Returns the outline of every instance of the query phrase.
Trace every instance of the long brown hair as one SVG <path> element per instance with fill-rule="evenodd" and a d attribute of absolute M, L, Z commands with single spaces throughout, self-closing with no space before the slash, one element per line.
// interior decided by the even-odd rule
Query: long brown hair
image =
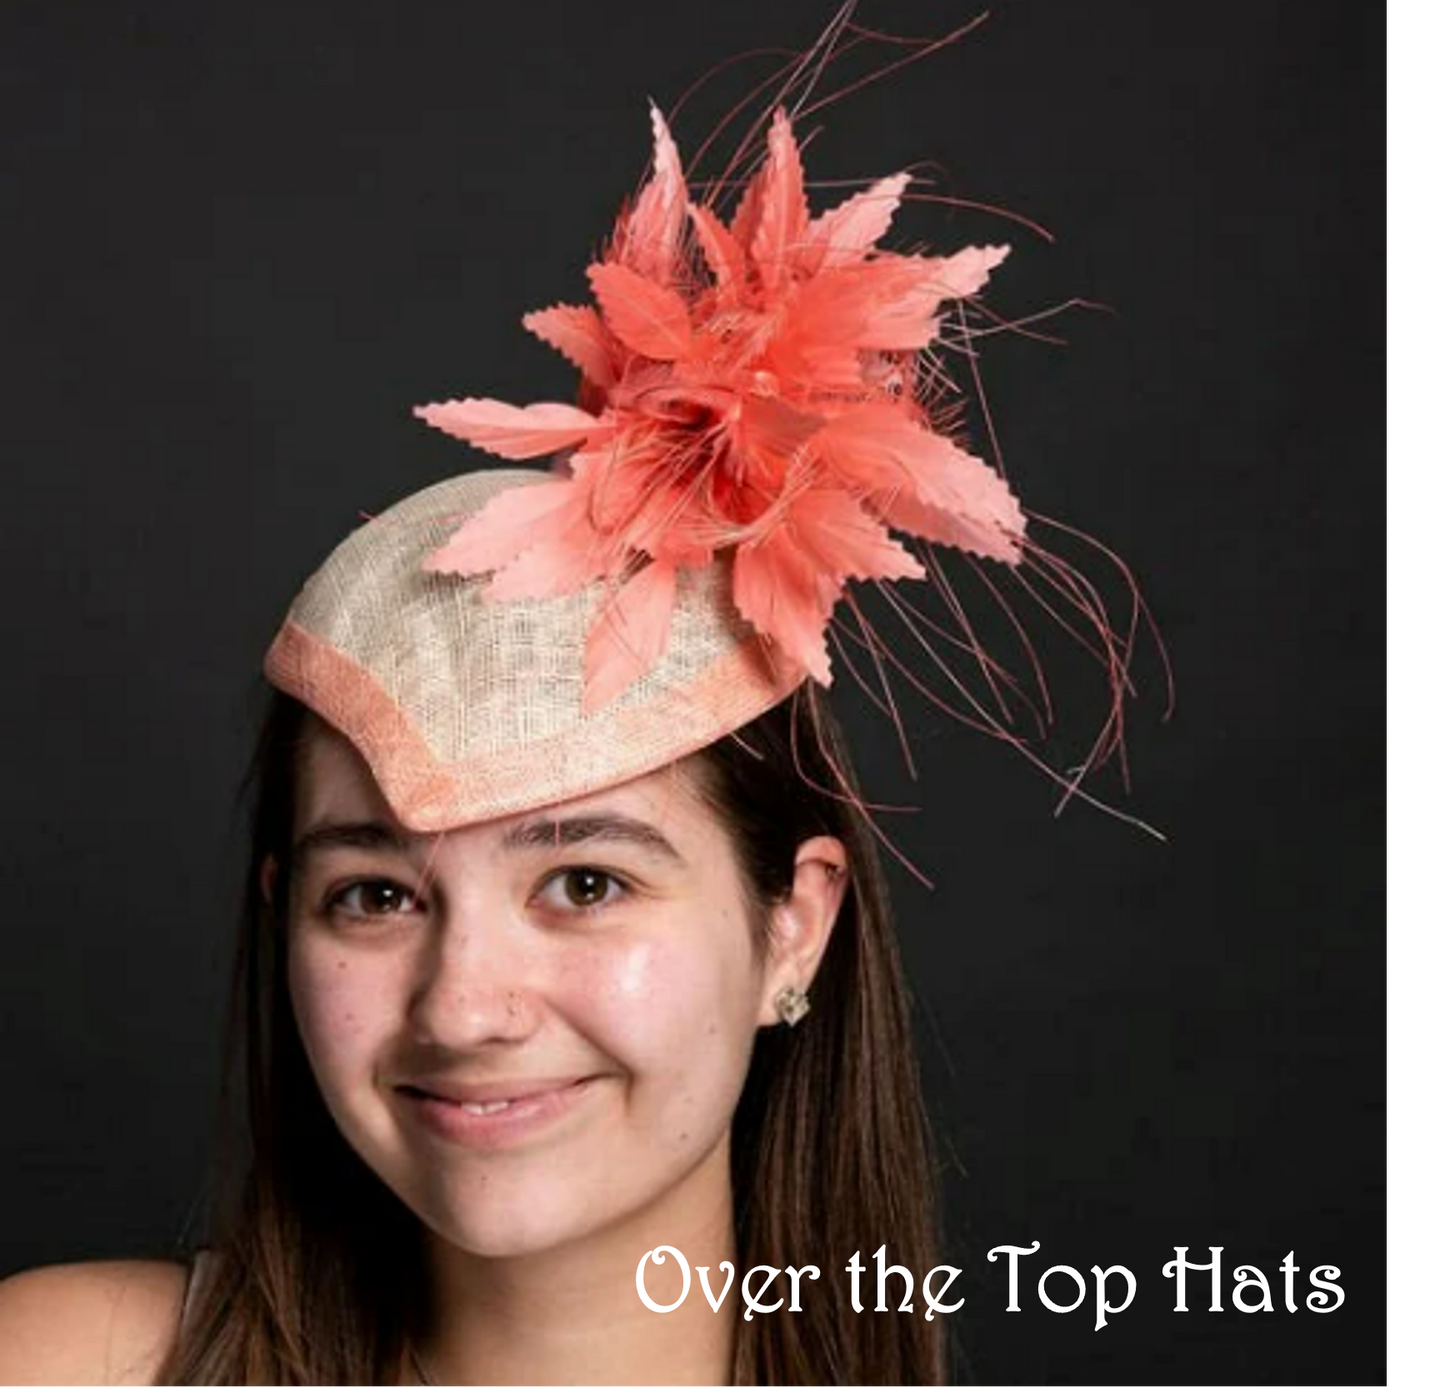
<path fill-rule="evenodd" d="M 737 1318 L 732 1377 L 738 1383 L 934 1383 L 944 1378 L 943 1326 L 921 1313 L 853 1311 L 844 1269 L 855 1251 L 868 1264 L 879 1245 L 920 1279 L 935 1261 L 935 1184 L 900 966 L 881 869 L 838 726 L 816 686 L 808 684 L 788 701 L 692 758 L 699 788 L 727 828 L 758 906 L 781 900 L 790 888 L 797 844 L 818 833 L 838 837 L 848 853 L 850 887 L 810 994 L 813 1010 L 799 1028 L 760 1031 L 732 1131 L 732 1168 L 739 1267 L 815 1264 L 823 1271 L 802 1313 Z M 229 1023 L 230 1093 L 244 1098 L 246 1134 L 222 1142 L 241 1157 L 223 1173 L 208 1270 L 159 1383 L 382 1383 L 398 1381 L 407 1345 L 425 1314 L 421 1224 L 351 1149 L 325 1109 L 300 1042 L 287 987 L 284 916 L 298 751 L 308 715 L 302 704 L 274 695 L 251 772 L 253 835 Z M 260 889 L 267 858 L 280 867 L 271 893 Z"/>

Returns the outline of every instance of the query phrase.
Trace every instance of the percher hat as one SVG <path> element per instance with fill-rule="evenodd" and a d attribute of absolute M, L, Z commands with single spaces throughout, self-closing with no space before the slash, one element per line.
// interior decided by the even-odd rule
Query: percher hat
<path fill-rule="evenodd" d="M 501 601 L 488 599 L 486 582 L 426 572 L 422 561 L 455 531 L 459 517 L 481 510 L 497 496 L 534 491 L 544 474 L 508 469 L 469 474 L 437 484 L 402 501 L 351 534 L 306 585 L 269 651 L 265 669 L 271 682 L 307 705 L 357 746 L 398 820 L 416 832 L 433 832 L 550 804 L 632 779 L 707 745 L 783 700 L 803 679 L 802 669 L 775 660 L 729 602 L 724 563 L 681 574 L 663 655 L 621 694 L 589 713 L 583 710 L 583 665 L 588 633 L 607 594 L 600 582 L 572 594 Z"/>
<path fill-rule="evenodd" d="M 296 600 L 265 661 L 268 679 L 315 711 L 355 744 L 400 821 L 417 831 L 436 831 L 559 802 L 648 773 L 731 733 L 811 681 L 831 683 L 835 611 L 856 582 L 933 584 L 959 619 L 953 644 L 969 653 L 996 693 L 1011 681 L 980 647 L 931 547 L 955 548 L 982 564 L 1017 570 L 1026 561 L 1095 647 L 1115 698 L 1089 765 L 1117 749 L 1132 638 L 1115 636 L 1095 589 L 1026 534 L 1025 513 L 1002 475 L 968 448 L 959 431 L 959 393 L 942 360 L 945 348 L 969 345 L 970 312 L 1008 247 L 979 245 L 936 256 L 881 248 L 911 177 L 895 173 L 817 213 L 810 208 L 793 121 L 780 105 L 770 114 L 762 162 L 724 217 L 716 185 L 694 198 L 666 121 L 654 107 L 652 172 L 587 273 L 593 303 L 547 307 L 522 321 L 581 371 L 578 402 L 518 406 L 483 397 L 418 407 L 426 423 L 509 461 L 555 457 L 552 469 L 483 471 L 431 486 L 364 524 L 333 553 Z M 1002 720 L 974 704 L 973 722 L 1022 745 Z"/>

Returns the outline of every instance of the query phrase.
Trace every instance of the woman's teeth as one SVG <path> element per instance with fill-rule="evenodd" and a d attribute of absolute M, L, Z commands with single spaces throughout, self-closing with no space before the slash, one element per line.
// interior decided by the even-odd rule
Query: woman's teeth
<path fill-rule="evenodd" d="M 512 1105 L 516 1101 L 503 1100 L 489 1103 L 462 1103 L 458 1105 L 465 1111 L 478 1115 L 487 1115 L 497 1113 Z"/>

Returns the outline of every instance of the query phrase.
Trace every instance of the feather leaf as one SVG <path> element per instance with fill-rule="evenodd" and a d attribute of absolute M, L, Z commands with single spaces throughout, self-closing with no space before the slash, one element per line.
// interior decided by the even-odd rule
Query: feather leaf
<path fill-rule="evenodd" d="M 660 284 L 669 284 L 676 266 L 688 198 L 684 174 L 677 148 L 659 108 L 651 104 L 650 115 L 654 137 L 652 174 L 625 223 L 621 263 Z"/>
<path fill-rule="evenodd" d="M 676 290 L 656 283 L 624 265 L 613 263 L 597 263 L 590 266 L 587 273 L 607 326 L 628 348 L 644 356 L 663 361 L 675 360 L 685 355 L 691 342 L 691 325 L 687 303 Z"/>
<path fill-rule="evenodd" d="M 820 486 L 801 492 L 766 532 L 738 547 L 734 573 L 734 600 L 741 614 L 823 684 L 831 681 L 831 667 L 826 650 L 826 626 L 846 579 L 922 578 L 926 571 L 854 498 L 839 490 Z"/>
<path fill-rule="evenodd" d="M 581 409 L 558 403 L 538 403 L 520 407 L 490 398 L 456 400 L 416 407 L 413 413 L 433 427 L 500 456 L 511 459 L 523 459 L 549 454 L 583 441 L 601 428 L 603 421 Z"/>
<path fill-rule="evenodd" d="M 872 403 L 835 418 L 813 441 L 813 448 L 835 476 L 869 501 L 892 524 L 905 529 L 899 508 L 878 499 L 900 498 L 958 516 L 986 543 L 972 547 L 1000 558 L 1016 553 L 1017 543 L 1004 537 L 1022 535 L 1025 519 L 1007 483 L 992 469 L 948 439 L 910 419 L 902 407 Z"/>
<path fill-rule="evenodd" d="M 721 299 L 734 304 L 741 296 L 746 283 L 747 267 L 743 251 L 734 237 L 711 210 L 694 204 L 689 210 L 698 239 Z"/>
<path fill-rule="evenodd" d="M 888 229 L 911 179 L 908 173 L 899 173 L 881 180 L 816 218 L 808 228 L 806 242 L 814 254 L 813 271 L 849 264 L 860 259 L 875 246 Z"/>
<path fill-rule="evenodd" d="M 756 230 L 748 249 L 767 290 L 776 291 L 781 287 L 791 255 L 802 245 L 808 217 L 801 162 L 791 125 L 780 107 L 776 112 L 768 136 L 768 156 L 763 173 L 764 180 Z"/>
<path fill-rule="evenodd" d="M 628 579 L 606 602 L 589 631 L 585 655 L 583 711 L 588 713 L 611 701 L 644 674 L 660 659 L 666 649 L 676 594 L 676 570 L 669 563 L 651 562 Z"/>
<path fill-rule="evenodd" d="M 425 571 L 471 575 L 493 571 L 505 565 L 542 536 L 549 523 L 556 522 L 557 513 L 576 501 L 577 490 L 572 480 L 555 479 L 511 488 L 494 497 L 486 506 L 466 519 L 443 546 L 432 552 L 423 563 Z"/>
<path fill-rule="evenodd" d="M 610 573 L 616 563 L 616 548 L 584 523 L 577 523 L 568 515 L 554 513 L 555 524 L 495 574 L 486 590 L 487 597 L 503 603 L 523 599 L 544 599 L 569 594 Z"/>
<path fill-rule="evenodd" d="M 605 389 L 615 384 L 617 378 L 611 343 L 601 316 L 591 306 L 558 305 L 528 313 L 522 320 L 524 327 L 563 355 L 579 369 L 588 380 Z"/>

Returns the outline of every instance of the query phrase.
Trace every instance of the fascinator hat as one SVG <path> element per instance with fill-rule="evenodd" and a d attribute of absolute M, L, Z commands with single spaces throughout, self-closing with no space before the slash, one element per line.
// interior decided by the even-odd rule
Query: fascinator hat
<path fill-rule="evenodd" d="M 1117 750 L 1131 639 L 1115 635 L 1093 588 L 1032 543 L 1021 505 L 1005 480 L 951 427 L 960 410 L 941 350 L 960 341 L 1006 245 L 967 246 L 944 254 L 900 253 L 882 245 L 911 178 L 895 173 L 817 212 L 811 207 L 793 121 L 780 105 L 767 121 L 760 163 L 726 213 L 714 193 L 694 197 L 665 117 L 654 107 L 652 170 L 587 273 L 592 303 L 544 308 L 522 322 L 580 371 L 577 402 L 516 405 L 485 397 L 418 406 L 424 422 L 504 461 L 554 460 L 550 468 L 493 468 L 443 481 L 393 506 L 348 537 L 302 589 L 266 657 L 268 679 L 312 709 L 356 745 L 400 822 L 429 833 L 579 797 L 657 769 L 737 730 L 805 685 L 832 683 L 835 653 L 855 669 L 836 622 L 860 582 L 883 586 L 900 613 L 898 584 L 932 584 L 957 622 L 942 638 L 966 652 L 996 694 L 1009 678 L 978 644 L 934 551 L 956 550 L 978 565 L 1016 571 L 1027 559 L 1082 618 L 1115 697 L 1089 765 Z M 1025 746 L 973 698 L 964 717 Z M 909 626 L 936 663 L 920 614 Z"/>

